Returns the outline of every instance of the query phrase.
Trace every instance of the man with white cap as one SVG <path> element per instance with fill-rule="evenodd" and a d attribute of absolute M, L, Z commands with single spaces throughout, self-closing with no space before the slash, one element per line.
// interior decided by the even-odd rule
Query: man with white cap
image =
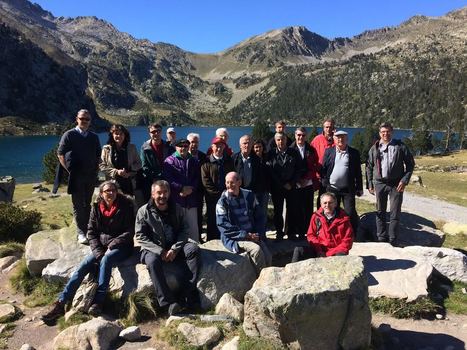
<path fill-rule="evenodd" d="M 355 207 L 355 195 L 360 196 L 363 194 L 363 188 L 361 168 L 360 155 L 359 151 L 349 146 L 348 145 L 348 133 L 340 129 L 333 135 L 335 146 L 326 150 L 324 155 L 323 164 L 321 171 L 321 176 L 322 184 L 326 191 L 336 194 L 338 206 L 342 200 L 345 212 L 350 216 L 353 230 L 356 232 L 359 220 Z"/>
<path fill-rule="evenodd" d="M 170 146 L 175 147 L 175 142 L 177 141 L 175 128 L 171 127 L 169 127 L 166 131 L 167 142 Z"/>

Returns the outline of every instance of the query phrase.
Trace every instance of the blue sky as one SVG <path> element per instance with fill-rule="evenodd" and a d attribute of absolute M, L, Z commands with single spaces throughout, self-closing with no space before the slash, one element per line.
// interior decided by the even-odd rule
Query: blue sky
<path fill-rule="evenodd" d="M 32 0 L 57 16 L 75 17 L 80 16 L 94 16 L 109 21 L 119 30 L 128 33 L 137 38 L 144 38 L 156 42 L 164 42 L 174 44 L 185 50 L 200 53 L 219 52 L 249 37 L 274 29 L 295 25 L 303 25 L 310 30 L 328 38 L 353 36 L 365 30 L 397 25 L 414 15 L 439 16 L 453 10 L 467 6 L 467 0 L 392 0 L 388 1 L 368 0 L 332 0 L 326 1 L 308 0 L 287 1 L 270 0 L 266 1 L 244 0 L 227 1 L 219 0 L 130 0 Z"/>

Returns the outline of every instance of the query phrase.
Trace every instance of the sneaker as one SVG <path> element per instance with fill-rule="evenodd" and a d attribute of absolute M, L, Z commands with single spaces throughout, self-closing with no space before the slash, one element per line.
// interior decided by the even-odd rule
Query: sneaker
<path fill-rule="evenodd" d="M 78 234 L 77 239 L 78 243 L 85 245 L 88 245 L 89 243 L 87 237 L 83 234 Z"/>
<path fill-rule="evenodd" d="M 88 311 L 88 314 L 94 317 L 97 317 L 101 315 L 102 313 L 102 308 L 100 304 L 94 303 L 96 304 L 92 304 Z"/>
<path fill-rule="evenodd" d="M 65 303 L 60 301 L 56 301 L 52 306 L 50 310 L 45 314 L 41 316 L 41 319 L 45 322 L 49 322 L 57 320 L 59 318 L 65 314 Z"/>
<path fill-rule="evenodd" d="M 182 310 L 182 308 L 180 304 L 176 303 L 173 303 L 169 305 L 168 310 L 168 315 L 170 316 L 175 315 L 181 312 Z"/>

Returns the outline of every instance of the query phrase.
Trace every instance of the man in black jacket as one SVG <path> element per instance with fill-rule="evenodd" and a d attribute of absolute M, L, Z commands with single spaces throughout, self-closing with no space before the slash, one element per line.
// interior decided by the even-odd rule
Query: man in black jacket
<path fill-rule="evenodd" d="M 322 185 L 327 191 L 335 194 L 338 201 L 338 206 L 342 200 L 344 209 L 351 218 L 352 227 L 355 233 L 358 227 L 359 219 L 355 206 L 355 195 L 360 196 L 363 194 L 363 188 L 360 157 L 360 153 L 355 149 L 348 145 L 348 136 L 346 131 L 338 131 L 334 133 L 334 140 L 335 146 L 331 148 L 326 149 L 323 162 L 323 166 L 321 172 Z"/>
<path fill-rule="evenodd" d="M 281 133 L 276 133 L 274 137 L 276 146 L 269 151 L 268 159 L 268 165 L 271 170 L 271 195 L 274 208 L 274 223 L 276 230 L 276 242 L 281 241 L 284 235 L 284 226 L 283 211 L 284 199 L 288 210 L 293 209 L 293 198 L 292 191 L 295 187 L 297 182 L 300 178 L 303 170 L 300 156 L 296 150 L 287 146 L 287 139 L 285 134 Z M 295 223 L 287 222 L 286 226 Z"/>

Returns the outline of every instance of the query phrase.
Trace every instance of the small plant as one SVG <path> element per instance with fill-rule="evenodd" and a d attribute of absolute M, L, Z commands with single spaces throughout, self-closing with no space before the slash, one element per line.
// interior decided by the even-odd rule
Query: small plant
<path fill-rule="evenodd" d="M 240 350 L 274 350 L 287 349 L 284 345 L 276 341 L 270 339 L 266 339 L 258 337 L 248 337 L 242 330 L 240 333 L 239 347 L 237 348 Z"/>
<path fill-rule="evenodd" d="M 24 244 L 16 242 L 10 241 L 12 242 L 7 242 L 4 244 L 0 245 L 0 258 L 2 258 L 8 256 L 21 256 L 24 252 Z"/>
<path fill-rule="evenodd" d="M 132 292 L 126 299 L 124 303 L 124 307 L 122 311 L 124 312 L 124 316 L 122 321 L 126 326 L 135 325 L 142 321 L 150 319 L 156 317 L 157 314 L 154 296 L 152 292 L 143 291 L 141 292 Z"/>
<path fill-rule="evenodd" d="M 67 321 L 65 321 L 65 317 L 63 316 L 58 319 L 57 324 L 60 331 L 61 331 L 71 326 L 81 324 L 86 322 L 92 319 L 93 317 L 87 314 L 81 312 L 77 312 L 77 313 L 72 315 Z"/>
<path fill-rule="evenodd" d="M 0 203 L 0 242 L 12 241 L 25 242 L 30 235 L 40 229 L 41 214 L 36 211 L 27 211 L 21 208 L 8 203 Z"/>
<path fill-rule="evenodd" d="M 407 319 L 411 318 L 415 319 L 432 317 L 437 313 L 442 312 L 442 308 L 429 298 L 425 297 L 420 298 L 412 302 L 408 302 L 402 299 L 396 299 L 381 297 L 380 298 L 370 299 L 370 307 L 372 312 L 379 312 L 401 319 Z"/>
<path fill-rule="evenodd" d="M 8 349 L 8 338 L 9 338 L 13 335 L 13 331 L 16 326 L 12 323 L 7 323 L 5 326 L 5 327 L 1 333 L 0 334 L 0 349 Z"/>

